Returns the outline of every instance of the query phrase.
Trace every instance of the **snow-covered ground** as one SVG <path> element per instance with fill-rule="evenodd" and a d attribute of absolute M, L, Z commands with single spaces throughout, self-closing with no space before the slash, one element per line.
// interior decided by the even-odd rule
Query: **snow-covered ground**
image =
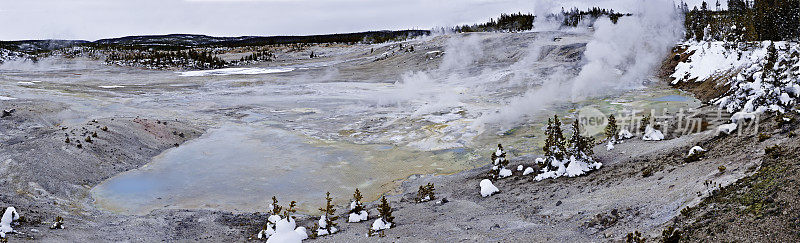
<path fill-rule="evenodd" d="M 219 76 L 232 75 L 249 75 L 266 74 L 275 73 L 290 72 L 294 70 L 294 68 L 223 68 L 221 69 L 206 70 L 192 71 L 188 71 L 178 72 L 180 76 L 189 77 L 206 76 L 213 75 Z"/>
<path fill-rule="evenodd" d="M 731 113 L 748 114 L 754 112 L 773 111 L 786 112 L 794 106 L 800 96 L 800 45 L 795 42 L 780 41 L 776 42 L 765 41 L 765 42 L 734 43 L 718 42 L 688 42 L 681 45 L 687 48 L 682 54 L 691 56 L 684 62 L 678 63 L 675 73 L 671 75 L 674 84 L 681 82 L 701 82 L 711 79 L 716 79 L 719 85 L 727 85 L 731 88 L 725 95 L 711 101 L 715 104 Z M 775 51 L 770 51 L 771 45 Z"/>

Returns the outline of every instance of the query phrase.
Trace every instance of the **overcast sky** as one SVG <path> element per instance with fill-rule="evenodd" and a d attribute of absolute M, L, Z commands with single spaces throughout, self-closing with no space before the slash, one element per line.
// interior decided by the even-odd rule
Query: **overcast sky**
<path fill-rule="evenodd" d="M 41 39 L 79 39 L 92 40 L 133 35 L 183 33 L 222 36 L 263 35 L 303 35 L 391 29 L 428 29 L 438 26 L 483 22 L 502 13 L 519 12 L 536 13 L 559 10 L 562 5 L 585 8 L 594 5 L 623 10 L 629 2 L 653 0 L 582 0 L 564 1 L 542 0 L 126 0 L 0 0 L 0 40 Z M 703 0 L 687 0 L 691 4 Z"/>

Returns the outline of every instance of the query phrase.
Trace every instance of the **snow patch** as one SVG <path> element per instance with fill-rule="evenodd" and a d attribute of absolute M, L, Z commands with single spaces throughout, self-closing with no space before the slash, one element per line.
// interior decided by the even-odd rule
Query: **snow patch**
<path fill-rule="evenodd" d="M 190 71 L 178 72 L 180 76 L 187 77 L 210 76 L 241 75 L 251 75 L 264 74 L 277 73 L 290 72 L 294 70 L 294 68 L 224 68 L 220 69 L 208 70 Z"/>
<path fill-rule="evenodd" d="M 633 137 L 633 134 L 629 131 L 627 129 L 623 129 L 618 132 L 618 137 L 622 139 L 629 139 Z"/>
<path fill-rule="evenodd" d="M 350 213 L 349 215 L 348 222 L 353 223 L 364 221 L 368 219 L 368 215 L 367 211 L 360 211 L 358 214 L 354 213 Z"/>
<path fill-rule="evenodd" d="M 486 197 L 498 192 L 499 192 L 499 189 L 493 185 L 491 181 L 489 179 L 485 179 L 480 182 L 480 192 L 482 197 Z M 373 229 L 375 228 L 373 223 Z"/>
<path fill-rule="evenodd" d="M 735 112 L 731 117 L 731 121 L 735 123 L 739 121 L 740 120 L 751 120 L 755 119 L 756 115 L 755 113 L 741 112 Z"/>
<path fill-rule="evenodd" d="M 587 172 L 598 169 L 602 167 L 602 163 L 592 161 L 590 157 L 587 161 L 579 159 L 574 156 L 570 156 L 570 158 L 565 159 L 562 161 L 556 160 L 555 158 L 551 158 L 551 166 L 556 168 L 556 170 L 551 170 L 547 167 L 543 168 L 541 173 L 534 178 L 537 182 L 545 179 L 553 179 L 558 178 L 562 176 L 574 177 L 586 174 Z"/>
<path fill-rule="evenodd" d="M 663 140 L 664 136 L 662 132 L 656 129 L 655 129 L 650 125 L 648 125 L 645 130 L 645 133 L 641 140 L 650 141 L 656 141 Z"/>
<path fill-rule="evenodd" d="M 0 238 L 5 238 L 6 233 L 10 233 L 14 232 L 13 228 L 11 227 L 11 223 L 15 220 L 19 220 L 19 216 L 20 217 L 18 213 L 14 207 L 7 207 L 3 215 L 0 219 Z"/>
<path fill-rule="evenodd" d="M 691 156 L 695 154 L 696 153 L 701 152 L 705 152 L 706 150 L 699 146 L 694 146 L 689 150 L 688 155 L 689 156 Z"/>
<path fill-rule="evenodd" d="M 319 220 L 318 223 L 319 227 L 317 230 L 317 235 L 320 236 L 326 235 L 329 233 L 328 226 L 326 220 L 326 216 L 324 215 L 322 215 Z M 336 227 L 331 226 L 330 229 L 330 234 L 333 234 L 339 231 L 338 230 Z"/>
<path fill-rule="evenodd" d="M 276 225 L 275 233 L 268 238 L 267 243 L 298 243 L 307 238 L 307 234 L 305 232 L 305 228 L 296 228 L 295 220 L 290 217 L 288 218 L 279 220 Z"/>
<path fill-rule="evenodd" d="M 528 167 L 524 170 L 523 175 L 526 175 L 530 174 L 534 172 L 534 169 L 530 167 Z"/>
<path fill-rule="evenodd" d="M 379 218 L 375 220 L 372 225 L 372 230 L 377 231 L 383 230 L 391 228 L 392 224 L 393 223 L 383 222 L 385 221 L 381 218 Z"/>
<path fill-rule="evenodd" d="M 731 123 L 729 124 L 718 125 L 717 130 L 719 132 L 722 132 L 726 134 L 729 134 L 737 129 L 737 124 L 735 123 Z"/>
<path fill-rule="evenodd" d="M 504 168 L 499 171 L 499 178 L 503 178 L 508 177 L 512 175 L 512 171 Z"/>

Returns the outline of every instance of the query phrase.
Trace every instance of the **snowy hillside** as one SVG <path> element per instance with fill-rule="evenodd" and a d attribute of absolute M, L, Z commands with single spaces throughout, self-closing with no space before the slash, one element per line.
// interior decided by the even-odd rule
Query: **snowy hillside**
<path fill-rule="evenodd" d="M 0 64 L 10 60 L 14 60 L 19 58 L 25 56 L 25 54 L 16 52 L 6 49 L 0 48 Z"/>
<path fill-rule="evenodd" d="M 688 59 L 678 64 L 675 71 L 671 76 L 673 85 L 682 82 L 703 82 L 709 80 L 715 80 L 718 85 L 731 87 L 723 96 L 712 100 L 712 103 L 731 113 L 747 113 L 769 111 L 787 112 L 797 103 L 800 92 L 800 47 L 797 42 L 766 42 L 750 42 L 735 44 L 723 42 L 688 42 L 681 45 L 686 49 L 680 55 L 689 55 Z"/>

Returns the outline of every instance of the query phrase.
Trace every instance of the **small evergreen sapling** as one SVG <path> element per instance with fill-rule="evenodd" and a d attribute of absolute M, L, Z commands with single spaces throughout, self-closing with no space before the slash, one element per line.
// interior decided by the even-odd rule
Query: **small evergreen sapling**
<path fill-rule="evenodd" d="M 278 203 L 277 197 L 273 196 L 272 199 L 273 202 L 269 205 L 269 213 L 270 215 L 267 222 L 257 236 L 260 239 L 264 239 L 268 238 L 275 233 L 276 227 L 277 222 L 281 220 L 281 216 L 282 208 Z"/>
<path fill-rule="evenodd" d="M 384 237 L 386 236 L 384 231 L 382 230 L 378 231 L 374 230 L 371 228 L 369 228 L 368 231 L 367 236 L 369 237 L 373 236 Z"/>
<path fill-rule="evenodd" d="M 353 200 L 350 205 L 350 208 L 348 222 L 354 223 L 363 221 L 367 220 L 368 214 L 363 205 L 361 201 L 363 197 L 357 187 L 353 196 Z"/>
<path fill-rule="evenodd" d="M 605 136 L 609 141 L 611 143 L 616 143 L 617 137 L 618 132 L 619 134 L 619 128 L 617 124 L 616 120 L 613 114 L 611 114 L 610 116 L 609 114 L 607 125 L 604 132 Z"/>
<path fill-rule="evenodd" d="M 331 202 L 332 202 L 332 198 L 330 196 L 330 192 L 326 192 L 326 206 L 319 209 L 324 214 L 320 218 L 318 223 L 319 227 L 317 230 L 317 236 L 321 236 L 335 233 L 339 230 L 334 226 L 338 226 L 335 222 L 338 218 L 338 216 L 333 216 L 336 210 Z"/>
<path fill-rule="evenodd" d="M 641 120 L 639 129 L 640 133 L 645 133 L 647 126 L 649 126 L 651 124 L 652 118 L 651 114 L 646 114 Z"/>
<path fill-rule="evenodd" d="M 283 214 L 283 218 L 284 218 L 295 217 L 291 215 L 296 212 L 295 206 L 296 208 L 296 201 L 291 201 L 288 209 L 284 210 Z"/>
<path fill-rule="evenodd" d="M 511 175 L 511 171 L 505 168 L 509 163 L 506 159 L 506 153 L 503 148 L 501 144 L 498 144 L 498 148 L 491 156 L 492 163 L 492 167 L 490 171 L 492 178 L 497 179 L 507 177 Z"/>
<path fill-rule="evenodd" d="M 417 196 L 414 200 L 418 203 L 434 200 L 435 198 L 434 192 L 435 188 L 433 183 L 428 183 L 428 184 L 424 186 L 420 186 L 418 192 Z"/>
<path fill-rule="evenodd" d="M 640 232 L 636 231 L 633 233 L 629 233 L 626 235 L 626 239 L 625 242 L 628 243 L 645 243 L 647 238 L 643 237 L 642 238 L 642 234 Z"/>
<path fill-rule="evenodd" d="M 569 142 L 571 146 L 569 150 L 569 155 L 573 156 L 577 159 L 584 160 L 591 160 L 591 156 L 593 155 L 592 147 L 595 140 L 591 137 L 587 137 L 580 135 L 581 131 L 579 122 L 576 118 L 572 126 L 573 134 Z"/>
<path fill-rule="evenodd" d="M 393 223 L 394 218 L 392 215 L 393 210 L 384 196 L 381 199 L 381 204 L 378 206 L 379 218 L 374 221 L 371 228 L 371 232 L 376 232 L 381 231 L 385 229 L 388 229 L 394 226 L 394 221 Z"/>
<path fill-rule="evenodd" d="M 280 215 L 280 214 L 282 210 L 282 206 L 278 205 L 278 201 L 276 197 L 274 195 L 272 198 L 273 202 L 270 206 L 271 215 Z"/>
<path fill-rule="evenodd" d="M 545 157 L 547 157 L 547 161 L 545 162 L 549 170 L 554 170 L 558 169 L 553 165 L 553 160 L 562 161 L 566 156 L 566 147 L 565 149 L 566 142 L 561 129 L 561 123 L 557 115 L 554 115 L 553 119 L 548 119 L 548 124 L 544 134 L 547 136 L 543 149 Z"/>
<path fill-rule="evenodd" d="M 54 225 L 51 225 L 50 229 L 64 229 L 63 222 L 63 218 L 61 216 L 57 216 L 53 224 Z"/>
<path fill-rule="evenodd" d="M 275 215 L 270 216 L 270 221 L 277 219 L 277 220 L 274 224 L 274 230 L 265 236 L 269 239 L 267 239 L 266 243 L 275 242 L 300 242 L 308 237 L 305 227 L 296 227 L 295 217 L 291 214 L 295 212 L 296 201 L 291 201 L 287 210 L 283 211 L 283 216 Z"/>

